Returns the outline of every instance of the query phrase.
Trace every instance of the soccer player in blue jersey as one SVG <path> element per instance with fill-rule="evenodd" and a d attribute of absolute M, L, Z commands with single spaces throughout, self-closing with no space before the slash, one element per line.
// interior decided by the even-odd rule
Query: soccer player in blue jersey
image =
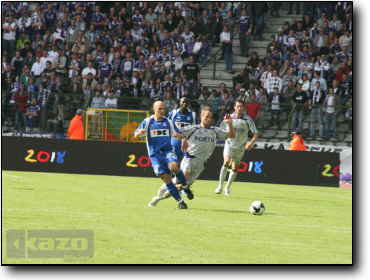
<path fill-rule="evenodd" d="M 172 121 L 164 117 L 165 109 L 165 104 L 160 101 L 155 102 L 153 107 L 154 115 L 145 119 L 134 133 L 134 137 L 137 138 L 147 136 L 147 145 L 148 151 L 154 171 L 163 181 L 166 185 L 167 189 L 171 195 L 179 204 L 179 209 L 187 209 L 187 205 L 182 199 L 176 186 L 172 183 L 171 172 L 176 175 L 176 178 L 180 181 L 185 192 L 189 199 L 193 199 L 193 194 L 188 186 L 183 172 L 178 166 L 178 159 L 171 144 L 171 138 L 173 137 L 182 141 L 182 151 L 186 153 L 188 145 L 187 140 Z"/>
<path fill-rule="evenodd" d="M 180 109 L 178 109 L 174 110 L 169 113 L 168 119 L 172 120 L 179 129 L 186 126 L 199 124 L 199 122 L 196 116 L 195 112 L 194 112 L 187 108 L 189 107 L 189 102 L 188 98 L 184 97 L 180 99 Z M 172 145 L 179 161 L 180 161 L 180 159 L 183 154 L 181 150 L 181 143 L 183 142 L 174 138 L 172 140 Z"/>

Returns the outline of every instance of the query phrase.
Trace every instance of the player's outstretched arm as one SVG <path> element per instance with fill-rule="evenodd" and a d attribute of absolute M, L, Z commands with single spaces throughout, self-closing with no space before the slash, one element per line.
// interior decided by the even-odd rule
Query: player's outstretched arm
<path fill-rule="evenodd" d="M 139 138 L 145 135 L 146 132 L 145 129 L 140 129 L 138 132 L 134 133 L 134 137 L 137 138 Z"/>
<path fill-rule="evenodd" d="M 259 134 L 258 133 L 254 133 L 253 136 L 252 140 L 246 145 L 246 150 L 248 150 L 248 151 L 252 149 L 254 144 L 257 140 L 259 138 Z"/>
<path fill-rule="evenodd" d="M 232 119 L 230 115 L 231 114 L 227 114 L 224 116 L 224 120 L 227 124 L 228 122 L 229 128 L 229 134 L 228 132 L 227 138 L 235 138 L 236 134 L 235 130 L 233 126 Z"/>

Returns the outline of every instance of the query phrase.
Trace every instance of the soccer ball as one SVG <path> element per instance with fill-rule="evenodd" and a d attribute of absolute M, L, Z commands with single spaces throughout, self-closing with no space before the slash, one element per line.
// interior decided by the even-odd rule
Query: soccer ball
<path fill-rule="evenodd" d="M 259 201 L 256 201 L 252 203 L 250 207 L 250 212 L 254 215 L 262 215 L 264 213 L 265 209 L 265 207 L 263 203 Z"/>
<path fill-rule="evenodd" d="M 168 62 L 164 62 L 166 63 L 164 64 L 167 69 L 171 68 L 172 64 L 171 61 L 166 61 Z"/>

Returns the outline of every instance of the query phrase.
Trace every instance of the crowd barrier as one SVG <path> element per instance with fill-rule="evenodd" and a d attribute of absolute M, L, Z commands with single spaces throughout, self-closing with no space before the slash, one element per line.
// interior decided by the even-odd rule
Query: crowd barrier
<path fill-rule="evenodd" d="M 2 137 L 3 162 L 2 170 L 64 173 L 145 177 L 155 177 L 147 151 L 146 145 L 142 143 L 134 143 L 91 141 L 85 141 L 58 139 L 41 139 L 17 137 Z M 254 149 L 246 152 L 239 168 L 238 182 L 252 182 L 278 184 L 303 185 L 335 187 L 339 187 L 339 153 L 319 152 L 308 152 Z M 222 147 L 217 147 L 206 165 L 204 171 L 198 179 L 205 180 L 218 180 L 221 167 L 223 163 L 223 151 Z"/>

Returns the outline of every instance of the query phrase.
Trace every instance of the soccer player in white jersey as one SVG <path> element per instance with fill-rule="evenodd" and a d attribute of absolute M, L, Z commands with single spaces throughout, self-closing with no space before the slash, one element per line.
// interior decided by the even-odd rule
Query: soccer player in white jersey
<path fill-rule="evenodd" d="M 215 191 L 216 194 L 221 194 L 223 188 L 223 184 L 225 180 L 227 175 L 230 162 L 232 162 L 232 167 L 227 184 L 225 188 L 225 195 L 230 195 L 230 186 L 234 181 L 237 175 L 237 171 L 239 167 L 241 161 L 244 155 L 245 150 L 251 150 L 254 144 L 257 140 L 259 136 L 258 132 L 254 123 L 252 119 L 247 115 L 243 112 L 245 105 L 243 101 L 237 100 L 234 106 L 235 113 L 231 115 L 233 126 L 236 133 L 236 137 L 232 139 L 228 139 L 225 141 L 224 152 L 224 164 L 221 170 L 220 174 L 219 187 Z M 228 123 L 224 121 L 221 124 L 220 128 L 223 129 L 229 130 Z M 253 137 L 251 141 L 247 144 L 249 130 L 253 133 Z"/>
<path fill-rule="evenodd" d="M 187 151 L 186 155 L 181 162 L 181 168 L 183 171 L 189 188 L 195 181 L 204 169 L 204 165 L 214 151 L 218 139 L 230 139 L 235 137 L 235 133 L 231 116 L 228 114 L 225 115 L 224 120 L 225 123 L 229 124 L 228 131 L 222 129 L 214 126 L 210 126 L 212 118 L 212 112 L 210 107 L 203 107 L 201 114 L 201 125 L 192 125 L 179 128 L 179 130 L 186 138 L 189 145 Z M 165 184 L 158 190 L 158 196 L 154 197 L 148 206 L 155 206 L 160 200 L 165 199 L 171 196 L 167 189 Z M 182 188 L 181 184 L 177 184 L 177 188 L 181 190 Z M 176 183 L 176 178 L 174 178 L 172 182 Z M 188 197 L 190 199 L 189 194 Z"/>

